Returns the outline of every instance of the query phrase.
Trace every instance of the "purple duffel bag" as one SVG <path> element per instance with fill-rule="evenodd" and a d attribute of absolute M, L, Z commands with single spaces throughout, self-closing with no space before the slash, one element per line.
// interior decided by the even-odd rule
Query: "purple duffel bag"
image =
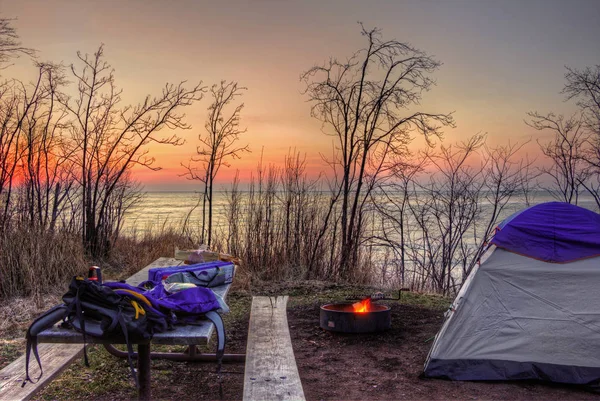
<path fill-rule="evenodd" d="M 232 283 L 235 270 L 235 266 L 231 262 L 217 261 L 188 265 L 154 268 L 150 269 L 148 275 L 148 280 L 157 285 L 164 280 L 167 283 L 177 282 L 182 283 L 192 283 L 198 286 L 207 287 L 213 287 Z"/>

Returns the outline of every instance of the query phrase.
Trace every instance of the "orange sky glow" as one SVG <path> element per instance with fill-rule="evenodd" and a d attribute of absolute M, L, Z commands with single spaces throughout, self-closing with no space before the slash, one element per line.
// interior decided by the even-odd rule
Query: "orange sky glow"
<path fill-rule="evenodd" d="M 5 17 L 19 19 L 14 23 L 24 45 L 37 49 L 40 59 L 69 64 L 76 61 L 76 52 L 92 53 L 104 42 L 106 59 L 114 68 L 117 85 L 124 89 L 123 101 L 136 104 L 148 94 L 157 93 L 166 82 L 188 81 L 190 85 L 202 81 L 207 87 L 222 80 L 234 80 L 249 89 L 241 98 L 245 105 L 241 115 L 241 126 L 248 129 L 240 138 L 240 144 L 249 144 L 252 151 L 222 170 L 218 181 L 224 185 L 232 180 L 238 169 L 242 180 L 247 180 L 262 158 L 263 166 L 281 165 L 286 154 L 294 149 L 306 157 L 307 171 L 312 178 L 327 173 L 328 167 L 319 155 L 331 153 L 332 138 L 321 133 L 321 123 L 310 117 L 310 107 L 299 79 L 302 72 L 333 57 L 344 59 L 364 45 L 356 20 L 382 29 L 384 38 L 405 41 L 441 60 L 444 65 L 434 74 L 437 84 L 425 97 L 419 109 L 434 112 L 453 112 L 458 128 L 445 130 L 444 143 L 450 144 L 480 132 L 488 133 L 488 143 L 495 145 L 532 140 L 522 151 L 535 156 L 539 152 L 535 140 L 544 136 L 523 124 L 528 111 L 571 113 L 576 109 L 559 94 L 564 84 L 565 66 L 581 68 L 598 64 L 600 3 L 592 1 L 563 2 L 551 0 L 505 1 L 419 0 L 393 1 L 277 1 L 269 0 L 216 2 L 202 1 L 132 1 L 0 0 L 0 13 Z M 193 129 L 182 133 L 187 143 L 181 147 L 155 146 L 149 149 L 161 171 L 136 169 L 134 176 L 149 190 L 196 190 L 200 186 L 180 176 L 198 144 L 197 135 L 203 131 L 209 99 L 205 99 L 184 111 Z M 32 80 L 30 61 L 22 58 L 1 72 L 2 76 Z M 422 141 L 416 141 L 412 148 L 417 149 Z"/>

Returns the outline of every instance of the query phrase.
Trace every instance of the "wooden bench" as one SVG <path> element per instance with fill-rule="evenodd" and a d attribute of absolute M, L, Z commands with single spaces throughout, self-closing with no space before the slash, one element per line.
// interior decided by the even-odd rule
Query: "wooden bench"
<path fill-rule="evenodd" d="M 289 332 L 286 311 L 288 296 L 270 297 L 253 297 L 252 302 L 247 343 L 243 397 L 245 401 L 256 400 L 305 400 L 304 393 L 296 364 Z"/>
<path fill-rule="evenodd" d="M 83 345 L 79 344 L 40 344 L 38 348 L 40 357 L 43 362 L 44 376 L 35 384 L 29 383 L 23 387 L 21 385 L 24 377 L 25 367 L 25 355 L 23 355 L 0 371 L 0 401 L 19 400 L 30 400 L 34 395 L 48 384 L 66 368 L 74 359 L 80 355 L 83 349 Z M 30 363 L 30 369 L 33 377 L 37 377 L 37 364 L 32 356 Z"/>

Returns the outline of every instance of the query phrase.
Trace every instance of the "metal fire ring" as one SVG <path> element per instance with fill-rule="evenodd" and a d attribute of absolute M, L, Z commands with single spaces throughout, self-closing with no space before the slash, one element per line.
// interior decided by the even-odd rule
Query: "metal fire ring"
<path fill-rule="evenodd" d="M 375 304 L 371 304 L 372 311 L 368 312 L 354 312 L 352 304 L 343 303 L 339 304 L 327 304 L 320 307 L 320 327 L 328 331 L 348 333 L 368 333 L 386 330 L 391 328 L 391 310 L 388 306 Z"/>

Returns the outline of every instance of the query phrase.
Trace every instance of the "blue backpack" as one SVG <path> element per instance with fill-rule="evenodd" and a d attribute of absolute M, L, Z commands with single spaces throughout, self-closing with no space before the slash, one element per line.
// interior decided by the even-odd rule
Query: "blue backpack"
<path fill-rule="evenodd" d="M 140 293 L 123 290 L 114 290 L 109 286 L 77 276 L 72 279 L 68 291 L 62 297 L 64 304 L 55 307 L 36 319 L 29 328 L 26 335 L 27 342 L 26 351 L 26 376 L 22 386 L 29 382 L 35 383 L 29 375 L 29 365 L 30 355 L 32 351 L 40 368 L 40 374 L 36 380 L 41 378 L 43 371 L 37 349 L 37 337 L 39 333 L 51 327 L 62 320 L 62 327 L 71 328 L 82 333 L 84 345 L 84 359 L 86 366 L 89 366 L 86 343 L 87 336 L 101 338 L 122 338 L 127 346 L 129 364 L 132 376 L 137 386 L 138 384 L 132 360 L 133 350 L 132 343 L 151 339 L 154 333 L 166 331 L 168 327 L 167 315 L 157 309 Z"/>
<path fill-rule="evenodd" d="M 31 352 L 36 357 L 40 370 L 39 380 L 43 373 L 37 349 L 37 335 L 63 319 L 63 325 L 81 332 L 85 343 L 87 335 L 95 337 L 103 337 L 124 336 L 128 351 L 128 360 L 133 378 L 138 387 L 137 376 L 134 371 L 132 359 L 133 352 L 132 343 L 140 339 L 150 339 L 155 332 L 163 332 L 174 325 L 193 323 L 205 317 L 214 323 L 217 334 L 217 372 L 220 372 L 226 339 L 223 320 L 217 311 L 221 306 L 214 292 L 208 288 L 200 286 L 186 289 L 175 293 L 168 293 L 163 286 L 162 280 L 145 282 L 136 287 L 123 282 L 106 282 L 102 284 L 74 276 L 67 293 L 63 297 L 64 304 L 53 308 L 39 317 L 32 323 L 27 332 L 26 365 L 26 377 L 22 385 L 28 381 L 34 382 L 29 375 L 29 362 Z M 222 264 L 231 265 L 228 263 L 220 262 L 205 269 L 221 271 Z M 84 361 L 89 366 L 86 349 L 84 345 Z M 178 273 L 186 270 L 178 268 Z M 211 274 L 214 279 L 218 274 Z"/>
<path fill-rule="evenodd" d="M 223 320 L 218 311 L 221 307 L 216 295 L 211 289 L 198 286 L 171 293 L 167 292 L 162 281 L 147 280 L 136 287 L 123 282 L 108 282 L 103 284 L 119 293 L 127 292 L 141 294 L 151 303 L 152 307 L 166 315 L 169 325 L 194 323 L 201 319 L 206 318 L 214 323 L 217 335 L 217 350 L 216 354 L 218 366 L 220 372 L 226 342 L 226 338 Z"/>

